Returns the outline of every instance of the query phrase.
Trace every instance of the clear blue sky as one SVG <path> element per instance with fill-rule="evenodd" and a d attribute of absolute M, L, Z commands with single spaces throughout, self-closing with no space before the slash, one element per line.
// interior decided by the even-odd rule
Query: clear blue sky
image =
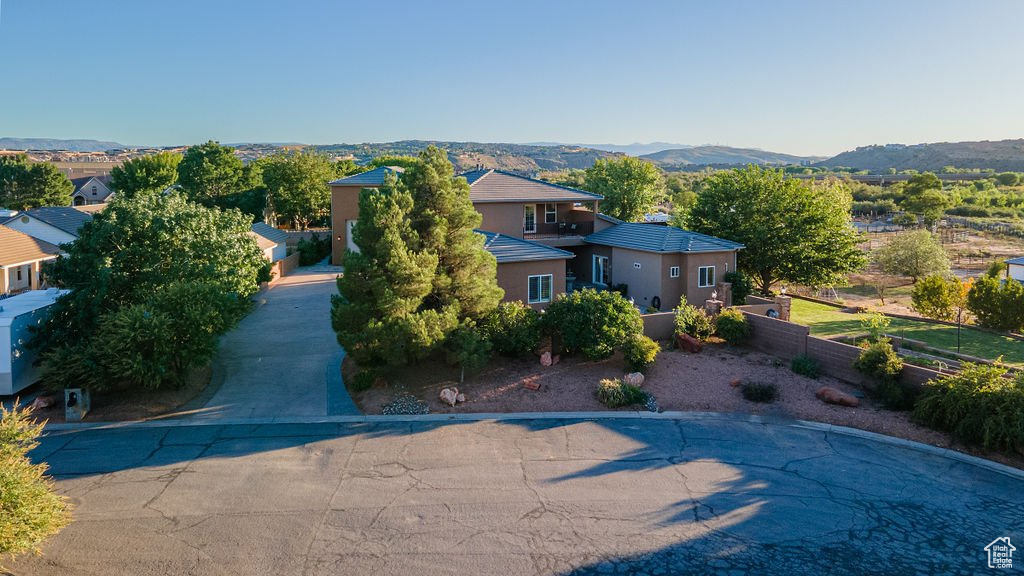
<path fill-rule="evenodd" d="M 185 144 L 208 140 L 324 143 L 427 139 L 517 142 L 539 141 L 632 143 L 652 141 L 747 146 L 800 154 L 833 154 L 862 144 L 1024 138 L 1023 1 L 860 0 L 847 2 L 514 0 L 505 2 L 276 0 L 181 0 L 174 2 L 106 0 L 0 0 L 0 136 L 105 139 L 130 144 Z"/>

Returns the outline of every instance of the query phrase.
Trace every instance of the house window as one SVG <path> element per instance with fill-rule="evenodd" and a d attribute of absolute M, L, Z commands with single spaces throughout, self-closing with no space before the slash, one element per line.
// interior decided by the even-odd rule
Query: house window
<path fill-rule="evenodd" d="M 556 204 L 545 204 L 545 224 L 552 224 L 557 222 L 557 208 Z"/>
<path fill-rule="evenodd" d="M 536 205 L 528 204 L 524 206 L 524 233 L 529 234 L 536 233 Z"/>
<path fill-rule="evenodd" d="M 680 267 L 678 266 L 673 266 L 671 267 L 670 268 L 670 278 L 678 278 L 680 275 Z"/>
<path fill-rule="evenodd" d="M 713 287 L 715 283 L 715 267 L 713 266 L 698 267 L 698 287 Z"/>
<path fill-rule="evenodd" d="M 97 188 L 96 186 L 92 186 L 91 193 L 92 191 L 92 195 L 97 195 Z"/>
<path fill-rule="evenodd" d="M 23 271 L 21 267 L 17 268 L 17 272 L 16 277 L 17 277 L 17 281 L 22 281 L 22 275 Z"/>
<path fill-rule="evenodd" d="M 552 295 L 552 277 L 551 273 L 546 275 L 534 275 L 528 277 L 528 303 L 532 304 L 539 303 L 550 302 Z"/>

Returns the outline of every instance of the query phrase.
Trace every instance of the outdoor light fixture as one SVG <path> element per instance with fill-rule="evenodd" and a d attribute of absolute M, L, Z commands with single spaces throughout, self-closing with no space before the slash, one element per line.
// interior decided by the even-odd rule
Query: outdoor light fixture
<path fill-rule="evenodd" d="M 717 300 L 718 294 L 717 290 L 713 290 L 711 294 L 711 296 L 712 300 Z"/>
<path fill-rule="evenodd" d="M 787 290 L 787 286 L 783 285 L 781 289 L 781 294 L 784 295 L 786 294 Z"/>

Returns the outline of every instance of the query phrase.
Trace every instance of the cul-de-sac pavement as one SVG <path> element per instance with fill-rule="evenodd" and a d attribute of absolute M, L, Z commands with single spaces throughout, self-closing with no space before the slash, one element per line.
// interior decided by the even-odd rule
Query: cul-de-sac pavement
<path fill-rule="evenodd" d="M 324 296 L 333 286 L 331 269 L 296 274 L 265 294 L 266 301 L 238 329 L 267 335 L 263 346 L 234 334 L 225 338 L 219 362 L 221 385 L 199 409 L 178 419 L 137 424 L 51 427 L 33 456 L 48 462 L 61 490 L 75 504 L 74 522 L 45 546 L 41 557 L 24 557 L 6 567 L 15 575 L 494 574 L 975 574 L 988 572 L 985 545 L 1004 536 L 1020 547 L 1024 539 L 1024 473 L 929 447 L 828 426 L 733 415 L 651 414 L 383 417 L 351 416 L 332 387 L 329 367 L 339 355 L 326 322 Z M 287 329 L 276 312 L 293 309 L 308 343 L 293 349 L 276 341 Z M 274 384 L 292 389 L 270 413 L 266 393 Z M 256 363 L 266 370 L 264 378 L 238 367 Z M 298 368 L 285 370 L 289 356 Z"/>

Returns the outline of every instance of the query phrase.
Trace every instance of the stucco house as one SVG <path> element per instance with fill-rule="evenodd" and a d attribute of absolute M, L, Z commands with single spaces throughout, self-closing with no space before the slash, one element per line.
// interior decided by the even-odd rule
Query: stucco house
<path fill-rule="evenodd" d="M 261 222 L 256 222 L 251 227 L 251 234 L 255 237 L 260 248 L 263 252 L 265 257 L 269 262 L 273 263 L 283 259 L 287 256 L 287 246 L 288 234 L 281 230 L 273 227 Z"/>
<path fill-rule="evenodd" d="M 3 225 L 53 245 L 59 245 L 73 242 L 78 238 L 80 229 L 84 224 L 92 219 L 92 215 L 71 207 L 40 207 L 21 212 L 2 222 Z"/>
<path fill-rule="evenodd" d="M 1015 279 L 1020 282 L 1024 283 L 1024 257 L 1017 257 L 1006 261 L 1007 267 L 1007 279 Z"/>
<path fill-rule="evenodd" d="M 29 290 L 38 290 L 43 286 L 42 263 L 56 258 L 60 251 L 58 247 L 4 226 L 0 224 L 0 297 Z"/>
<path fill-rule="evenodd" d="M 736 253 L 742 245 L 655 224 L 629 224 L 600 213 L 601 195 L 497 170 L 475 170 L 461 174 L 470 186 L 470 200 L 483 218 L 478 231 L 486 237 L 486 246 L 498 259 L 498 283 L 505 291 L 505 301 L 521 300 L 541 309 L 556 295 L 585 285 L 605 289 L 621 283 L 629 286 L 627 294 L 639 305 L 651 307 L 656 298 L 663 310 L 678 305 L 681 294 L 700 302 L 707 298 L 726 271 L 735 269 Z M 351 229 L 358 217 L 358 199 L 361 189 L 380 187 L 389 174 L 400 176 L 401 168 L 386 167 L 330 182 L 332 193 L 332 264 L 343 265 L 345 249 L 358 249 L 351 241 Z M 621 241 L 634 236 L 644 239 L 635 243 Z"/>
<path fill-rule="evenodd" d="M 621 223 L 587 236 L 585 240 L 588 246 L 580 250 L 575 265 L 576 275 L 585 282 L 600 286 L 627 285 L 627 295 L 640 305 L 664 310 L 676 307 L 684 295 L 689 303 L 701 303 L 710 298 L 728 272 L 736 270 L 737 251 L 744 247 L 738 243 L 672 227 L 646 223 Z"/>
<path fill-rule="evenodd" d="M 74 190 L 71 196 L 72 204 L 76 206 L 83 205 L 92 205 L 105 203 L 112 199 L 114 192 L 109 186 L 109 176 L 84 176 L 71 180 L 74 186 Z"/>

